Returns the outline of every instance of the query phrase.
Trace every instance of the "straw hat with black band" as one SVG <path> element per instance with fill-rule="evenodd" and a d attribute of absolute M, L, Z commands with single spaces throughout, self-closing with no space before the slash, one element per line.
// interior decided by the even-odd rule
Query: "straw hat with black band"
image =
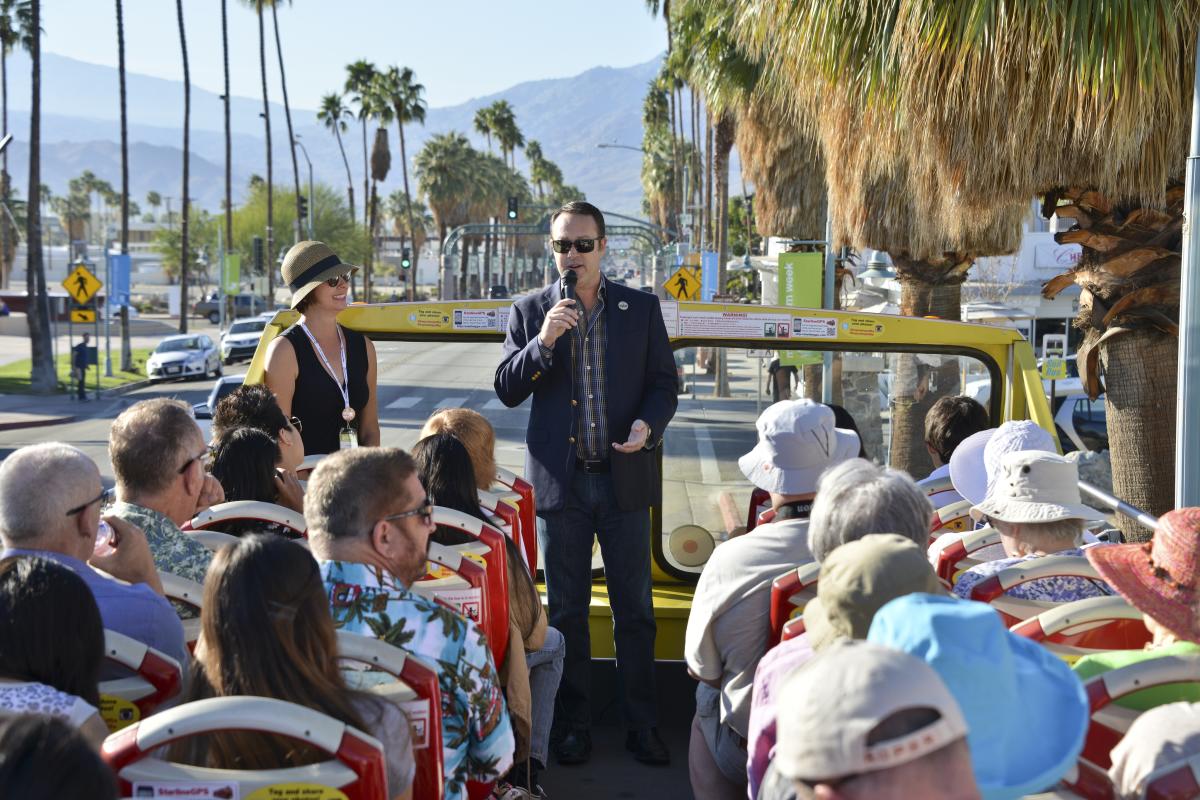
<path fill-rule="evenodd" d="M 281 267 L 282 276 L 292 293 L 290 307 L 295 309 L 307 295 L 313 291 L 321 282 L 340 276 L 348 276 L 360 267 L 344 263 L 340 258 L 329 246 L 322 242 L 309 240 L 299 242 L 288 250 Z"/>

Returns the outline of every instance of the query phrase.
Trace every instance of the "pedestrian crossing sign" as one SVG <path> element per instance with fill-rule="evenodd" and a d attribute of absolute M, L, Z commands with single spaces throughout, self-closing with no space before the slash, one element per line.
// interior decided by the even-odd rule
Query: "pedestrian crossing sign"
<path fill-rule="evenodd" d="M 697 299 L 702 284 L 694 271 L 686 267 L 679 267 L 664 284 L 665 291 L 678 300 L 684 301 Z"/>
<path fill-rule="evenodd" d="M 78 304 L 82 305 L 88 302 L 102 286 L 101 281 L 82 263 L 77 265 L 74 269 L 62 283 L 62 285 Z"/>

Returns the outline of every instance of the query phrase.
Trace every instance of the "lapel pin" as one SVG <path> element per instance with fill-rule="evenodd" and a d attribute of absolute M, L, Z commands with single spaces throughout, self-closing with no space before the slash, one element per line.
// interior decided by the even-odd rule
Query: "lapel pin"
<path fill-rule="evenodd" d="M 627 301 L 622 300 L 618 304 L 618 308 L 623 311 L 628 310 L 629 306 Z"/>

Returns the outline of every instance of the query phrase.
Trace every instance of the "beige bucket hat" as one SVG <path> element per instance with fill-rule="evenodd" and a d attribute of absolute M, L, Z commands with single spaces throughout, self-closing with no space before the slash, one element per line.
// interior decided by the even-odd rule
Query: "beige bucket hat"
<path fill-rule="evenodd" d="M 359 267 L 344 263 L 328 245 L 318 241 L 306 240 L 298 243 L 289 249 L 284 258 L 281 268 L 282 277 L 292 293 L 290 306 L 294 309 L 301 301 L 323 281 L 357 271 Z"/>

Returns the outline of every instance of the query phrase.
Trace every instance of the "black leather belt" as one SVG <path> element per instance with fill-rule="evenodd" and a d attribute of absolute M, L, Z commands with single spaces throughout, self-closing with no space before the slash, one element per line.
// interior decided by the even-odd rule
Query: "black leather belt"
<path fill-rule="evenodd" d="M 576 459 L 576 468 L 587 474 L 603 474 L 610 472 L 610 465 L 608 460 L 592 460 Z"/>

